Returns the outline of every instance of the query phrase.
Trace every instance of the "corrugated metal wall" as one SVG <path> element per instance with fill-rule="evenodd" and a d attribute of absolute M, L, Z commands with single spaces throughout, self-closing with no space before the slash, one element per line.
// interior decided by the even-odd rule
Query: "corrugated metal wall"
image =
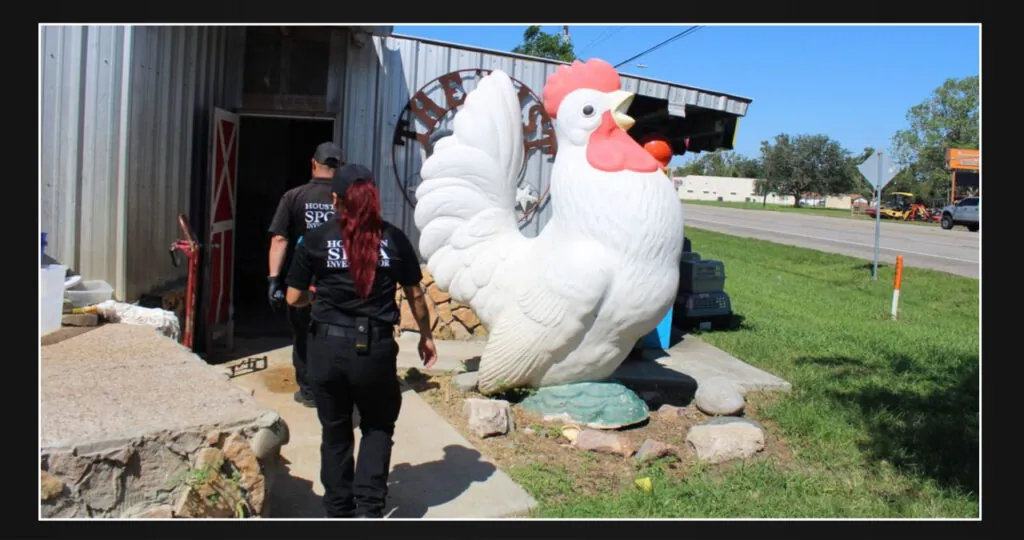
<path fill-rule="evenodd" d="M 173 268 L 167 248 L 180 236 L 175 217 L 206 200 L 192 189 L 192 185 L 206 185 L 208 132 L 212 107 L 234 108 L 240 95 L 240 59 L 244 30 L 230 27 L 57 26 L 42 28 L 41 49 L 43 64 L 41 79 L 41 184 L 42 230 L 51 234 L 49 253 L 90 279 L 102 279 L 114 285 L 117 297 L 130 300 L 184 276 L 186 268 Z"/>
<path fill-rule="evenodd" d="M 347 160 L 371 166 L 377 172 L 385 218 L 400 227 L 418 244 L 418 232 L 413 222 L 412 208 L 402 195 L 402 182 L 409 188 L 409 196 L 414 200 L 412 191 L 418 183 L 418 173 L 426 154 L 419 144 L 408 144 L 393 151 L 393 137 L 400 115 L 414 93 L 438 77 L 451 72 L 466 69 L 502 69 L 539 94 L 548 75 L 557 68 L 554 64 L 449 47 L 400 37 L 375 37 L 360 48 L 350 43 L 344 97 L 345 105 L 340 139 Z M 542 192 L 550 175 L 550 157 L 534 151 L 528 161 L 525 180 Z M 550 207 L 543 207 L 523 227 L 524 234 L 532 236 L 549 220 Z M 398 179 L 394 172 L 393 163 L 397 163 Z"/>

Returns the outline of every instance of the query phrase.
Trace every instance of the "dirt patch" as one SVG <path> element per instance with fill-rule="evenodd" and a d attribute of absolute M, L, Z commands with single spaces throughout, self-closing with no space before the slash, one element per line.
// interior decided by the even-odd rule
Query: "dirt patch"
<path fill-rule="evenodd" d="M 554 489 L 550 494 L 556 501 L 561 495 L 574 496 L 604 493 L 631 487 L 641 468 L 634 459 L 577 450 L 560 433 L 561 423 L 545 423 L 538 417 L 514 406 L 516 431 L 506 436 L 481 439 L 467 430 L 467 420 L 463 414 L 464 398 L 481 396 L 475 393 L 461 393 L 451 385 L 451 375 L 432 375 L 413 372 L 405 375 L 405 381 L 429 404 L 479 450 L 506 471 L 521 470 L 542 472 L 560 472 L 572 480 L 573 486 Z M 663 416 L 653 412 L 650 419 L 643 424 L 618 431 L 638 447 L 648 438 L 676 447 L 678 456 L 659 460 L 652 465 L 659 467 L 670 477 L 677 480 L 685 478 L 697 464 L 695 454 L 684 441 L 690 427 L 705 423 L 709 418 L 690 404 L 692 390 L 678 388 L 649 386 L 632 388 L 638 392 L 657 390 L 665 403 L 684 405 L 679 416 Z M 789 461 L 791 457 L 784 441 L 777 436 L 773 424 L 758 418 L 758 413 L 772 398 L 750 393 L 745 417 L 757 420 L 765 427 L 766 449 L 747 461 L 774 460 Z M 727 463 L 710 469 L 727 470 L 736 464 Z M 520 400 L 518 396 L 505 396 L 514 403 Z"/>
<path fill-rule="evenodd" d="M 275 393 L 293 393 L 300 390 L 295 379 L 294 369 L 292 365 L 286 364 L 259 371 L 255 374 L 261 381 L 268 391 Z"/>

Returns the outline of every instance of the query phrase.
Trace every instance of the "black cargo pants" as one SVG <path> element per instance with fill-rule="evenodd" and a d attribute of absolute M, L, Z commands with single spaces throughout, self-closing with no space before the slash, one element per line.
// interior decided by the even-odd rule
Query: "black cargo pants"
<path fill-rule="evenodd" d="M 309 332 L 307 373 L 322 428 L 321 459 L 321 480 L 325 488 L 323 502 L 328 517 L 382 517 L 387 496 L 393 435 L 401 404 L 401 392 L 397 375 L 398 345 L 394 339 L 391 326 L 370 334 L 365 351 L 359 352 L 356 347 L 357 338 L 340 335 L 351 329 L 314 323 Z M 352 423 L 353 405 L 359 409 L 361 437 L 358 463 L 354 459 L 354 428 Z"/>
<path fill-rule="evenodd" d="M 292 356 L 292 361 L 295 371 L 296 382 L 299 387 L 299 391 L 302 397 L 312 400 L 313 396 L 306 374 L 308 353 L 307 342 L 311 318 L 311 306 L 300 307 L 287 306 L 287 316 L 293 339 Z"/>

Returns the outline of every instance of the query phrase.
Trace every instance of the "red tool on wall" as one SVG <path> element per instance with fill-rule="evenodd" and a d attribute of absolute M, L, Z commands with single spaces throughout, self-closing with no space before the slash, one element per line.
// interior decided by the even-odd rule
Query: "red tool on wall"
<path fill-rule="evenodd" d="M 185 320 L 182 326 L 182 344 L 190 349 L 193 348 L 196 296 L 198 275 L 200 246 L 196 239 L 187 216 L 179 213 L 178 223 L 184 237 L 173 244 L 169 250 L 172 262 L 175 267 L 179 267 L 179 262 L 176 252 L 181 251 L 188 259 L 188 268 L 185 303 Z"/>

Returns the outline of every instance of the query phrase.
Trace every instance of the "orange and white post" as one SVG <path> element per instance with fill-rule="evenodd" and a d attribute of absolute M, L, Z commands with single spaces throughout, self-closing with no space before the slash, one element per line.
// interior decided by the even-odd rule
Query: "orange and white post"
<path fill-rule="evenodd" d="M 897 320 L 898 306 L 901 286 L 903 266 L 903 259 L 902 255 L 897 255 L 896 260 L 894 286 L 891 309 L 891 316 L 892 320 Z"/>

